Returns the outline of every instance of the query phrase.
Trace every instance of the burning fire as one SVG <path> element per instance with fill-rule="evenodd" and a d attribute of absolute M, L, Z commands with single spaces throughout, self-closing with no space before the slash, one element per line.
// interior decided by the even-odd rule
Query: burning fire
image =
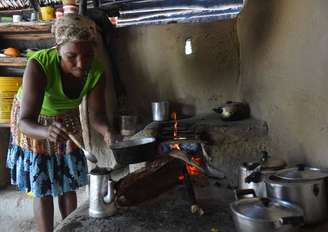
<path fill-rule="evenodd" d="M 194 176 L 200 175 L 200 173 L 199 169 L 191 165 L 187 164 L 186 163 L 186 167 L 189 175 Z M 202 165 L 202 158 L 198 155 L 193 155 L 191 159 L 196 163 L 200 165 Z"/>
<path fill-rule="evenodd" d="M 173 139 L 177 138 L 178 125 L 177 118 L 177 114 L 176 112 L 172 112 L 171 117 L 172 118 L 174 122 L 173 127 Z M 189 164 L 186 164 L 186 168 L 189 175 L 194 176 L 196 176 L 200 174 L 200 173 L 199 169 Z M 192 155 L 192 156 L 191 160 L 196 163 L 200 165 L 202 165 L 202 158 L 198 155 Z M 171 150 L 177 150 L 181 151 L 179 144 L 171 144 L 170 146 Z M 181 181 L 183 181 L 185 176 L 181 175 L 177 178 Z"/>
<path fill-rule="evenodd" d="M 173 129 L 173 138 L 176 138 L 177 136 L 178 125 L 177 118 L 177 114 L 176 112 L 172 112 L 171 117 L 172 118 L 174 122 Z"/>

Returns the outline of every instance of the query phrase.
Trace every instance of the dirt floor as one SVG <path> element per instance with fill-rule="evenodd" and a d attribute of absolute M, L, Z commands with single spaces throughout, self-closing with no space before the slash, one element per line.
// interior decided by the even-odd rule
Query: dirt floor
<path fill-rule="evenodd" d="M 9 186 L 5 189 L 0 191 L 0 225 L 1 231 L 12 232 L 36 232 L 35 225 L 33 218 L 33 198 L 24 193 L 18 192 L 13 186 Z M 81 188 L 78 192 L 78 205 L 82 205 L 80 204 L 87 199 L 87 194 L 85 188 Z M 54 216 L 55 225 L 59 224 L 61 220 L 57 202 L 57 199 L 55 199 L 55 218 Z"/>

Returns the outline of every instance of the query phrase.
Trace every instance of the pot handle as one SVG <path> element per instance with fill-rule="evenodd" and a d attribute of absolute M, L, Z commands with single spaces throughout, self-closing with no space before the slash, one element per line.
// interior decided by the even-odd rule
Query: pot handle
<path fill-rule="evenodd" d="M 253 195 L 253 199 L 254 198 L 256 197 L 256 193 L 255 193 L 254 189 L 239 189 L 234 191 L 236 201 L 237 200 L 239 200 L 243 198 L 243 196 L 248 195 Z"/>
<path fill-rule="evenodd" d="M 299 172 L 300 171 L 304 171 L 306 167 L 306 165 L 304 164 L 297 164 L 296 166 Z"/>
<path fill-rule="evenodd" d="M 250 164 L 248 163 L 243 163 L 243 166 L 247 168 L 246 169 L 249 171 L 252 171 L 256 169 L 260 164 L 257 162 L 253 163 Z"/>
<path fill-rule="evenodd" d="M 250 176 L 245 177 L 245 182 L 248 183 L 252 183 L 250 182 L 257 183 L 261 182 L 261 178 L 262 176 L 261 172 L 257 171 L 253 172 L 249 175 Z"/>
<path fill-rule="evenodd" d="M 304 217 L 302 216 L 292 216 L 288 217 L 283 217 L 279 219 L 279 223 L 282 225 L 291 225 L 296 226 L 304 224 Z"/>

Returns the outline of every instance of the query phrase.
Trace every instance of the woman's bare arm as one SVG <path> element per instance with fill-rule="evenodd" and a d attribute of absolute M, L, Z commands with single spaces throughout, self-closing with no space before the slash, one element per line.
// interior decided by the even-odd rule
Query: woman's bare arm
<path fill-rule="evenodd" d="M 49 139 L 52 141 L 67 141 L 67 136 L 65 132 L 65 128 L 59 123 L 55 123 L 48 127 L 38 124 L 38 117 L 40 113 L 43 101 L 46 84 L 46 78 L 44 73 L 39 63 L 34 60 L 30 60 L 28 63 L 24 73 L 23 82 L 23 95 L 21 105 L 21 111 L 19 123 L 19 126 L 22 132 L 28 136 L 35 139 Z"/>
<path fill-rule="evenodd" d="M 98 82 L 95 87 L 90 93 L 88 96 L 88 108 L 90 120 L 90 125 L 92 125 L 94 129 L 104 136 L 105 141 L 110 144 L 111 132 L 111 128 L 109 128 L 109 125 L 106 114 L 105 93 L 105 79 L 103 75 Z"/>

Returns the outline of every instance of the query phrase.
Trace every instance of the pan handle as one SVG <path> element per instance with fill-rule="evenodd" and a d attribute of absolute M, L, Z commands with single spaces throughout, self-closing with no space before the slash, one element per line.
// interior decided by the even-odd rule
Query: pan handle
<path fill-rule="evenodd" d="M 254 199 L 256 197 L 256 193 L 255 193 L 254 189 L 238 189 L 234 191 L 235 195 L 235 199 L 238 200 L 242 199 L 243 196 L 248 195 L 252 195 Z"/>

